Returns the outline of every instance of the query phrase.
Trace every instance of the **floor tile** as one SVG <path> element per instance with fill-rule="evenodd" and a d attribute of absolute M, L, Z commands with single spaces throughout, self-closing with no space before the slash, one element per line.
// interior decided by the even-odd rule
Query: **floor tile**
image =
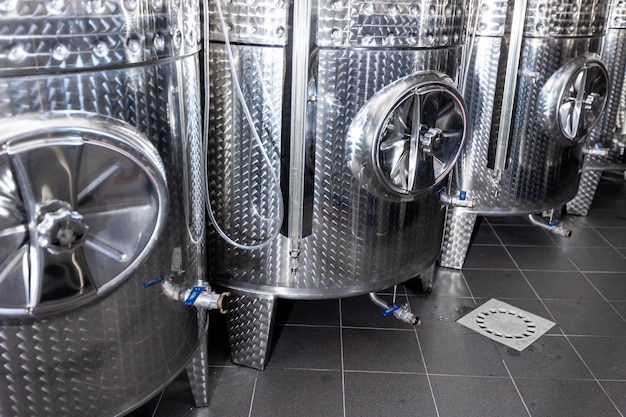
<path fill-rule="evenodd" d="M 625 321 L 626 319 L 626 301 L 616 302 L 618 301 L 614 301 L 610 303 L 617 311 L 621 316 Z"/>
<path fill-rule="evenodd" d="M 254 369 L 243 367 L 231 367 L 229 368 L 210 368 L 209 379 L 210 392 L 209 399 L 209 408 L 214 416 L 247 417 L 249 412 L 254 388 L 255 380 L 260 372 Z M 170 417 L 165 415 L 162 417 Z"/>
<path fill-rule="evenodd" d="M 421 324 L 415 328 L 420 332 L 432 332 L 436 331 L 443 332 L 472 332 L 469 329 L 456 323 L 457 320 L 476 308 L 477 306 L 472 298 L 442 297 L 429 296 L 417 297 L 409 297 L 411 309 L 421 320 Z"/>
<path fill-rule="evenodd" d="M 601 384 L 608 394 L 611 399 L 622 413 L 622 414 L 626 415 L 626 381 L 602 381 Z"/>
<path fill-rule="evenodd" d="M 626 228 L 626 214 L 620 210 L 621 211 L 611 210 L 590 210 L 590 211 L 586 219 L 589 224 L 593 226 L 600 227 L 613 227 Z"/>
<path fill-rule="evenodd" d="M 527 246 L 531 245 L 538 246 L 555 246 L 554 240 L 550 238 L 549 234 L 539 227 L 530 225 L 494 225 L 493 228 L 504 245 L 522 245 Z"/>
<path fill-rule="evenodd" d="M 440 417 L 499 417 L 503 416 L 510 417 L 528 417 L 525 407 L 510 378 L 463 377 L 455 376 L 431 376 L 431 382 Z"/>
<path fill-rule="evenodd" d="M 537 298 L 535 293 L 526 280 L 524 276 L 519 271 L 503 270 L 471 269 L 463 272 L 472 294 L 476 297 L 499 298 L 503 297 L 510 298 Z"/>
<path fill-rule="evenodd" d="M 409 416 L 432 417 L 437 416 L 427 379 L 425 375 L 390 374 L 355 372 L 345 372 L 346 400 L 346 417 L 385 416 Z"/>
<path fill-rule="evenodd" d="M 341 370 L 341 352 L 340 329 L 332 327 L 311 327 L 274 325 L 272 347 L 267 365 L 268 368 L 291 368 L 325 370 Z"/>
<path fill-rule="evenodd" d="M 343 417 L 342 378 L 340 371 L 317 371 L 267 369 L 259 374 L 251 410 L 250 417 Z"/>
<path fill-rule="evenodd" d="M 581 271 L 604 272 L 612 272 L 610 271 L 621 272 L 626 271 L 626 260 L 617 250 L 610 248 L 567 248 L 565 251 L 567 255 Z"/>
<path fill-rule="evenodd" d="M 626 335 L 626 323 L 612 307 L 606 302 L 573 300 L 575 301 L 544 300 L 545 305 L 552 314 L 556 322 L 567 335 L 584 335 L 607 336 Z"/>
<path fill-rule="evenodd" d="M 569 417 L 578 416 L 585 417 L 590 416 L 619 417 L 619 413 L 596 381 L 533 379 L 517 379 L 516 383 L 532 417 Z"/>
<path fill-rule="evenodd" d="M 495 342 L 475 332 L 419 332 L 419 338 L 424 356 L 427 369 L 430 374 L 486 376 L 506 376 L 507 374 L 500 355 L 495 346 Z"/>
<path fill-rule="evenodd" d="M 568 272 L 548 271 L 525 271 L 524 274 L 541 299 L 580 300 L 602 300 L 602 296 L 589 282 L 582 273 L 572 271 Z"/>
<path fill-rule="evenodd" d="M 575 348 L 592 371 L 596 378 L 601 379 L 626 380 L 626 337 L 626 333 L 622 333 L 622 337 L 571 337 L 570 340 Z"/>
<path fill-rule="evenodd" d="M 566 257 L 563 249 L 554 247 L 531 247 L 511 246 L 507 248 L 520 269 L 524 270 L 569 271 L 576 270 L 574 264 Z"/>
<path fill-rule="evenodd" d="M 616 273 L 585 273 L 585 275 L 604 297 L 609 300 L 617 300 L 626 301 L 626 272 L 620 272 Z"/>
<path fill-rule="evenodd" d="M 531 345 L 521 352 L 503 345 L 497 346 L 513 378 L 538 378 L 561 379 L 593 379 L 591 374 L 564 336 L 551 336 L 543 335 Z"/>
<path fill-rule="evenodd" d="M 596 231 L 601 235 L 613 246 L 617 248 L 626 248 L 626 228 L 615 228 L 611 227 L 609 228 L 597 228 Z"/>
<path fill-rule="evenodd" d="M 344 367 L 347 370 L 389 372 L 421 373 L 425 372 L 416 336 L 414 331 L 384 330 L 358 329 L 347 329 L 343 328 L 343 337 Z"/>
<path fill-rule="evenodd" d="M 504 248 L 505 247 L 497 246 L 472 245 L 469 249 L 464 265 L 464 269 L 482 268 L 497 269 L 517 269 L 511 258 Z"/>
<path fill-rule="evenodd" d="M 486 221 L 482 218 L 479 218 L 476 223 L 473 234 L 471 242 L 473 244 L 500 245 L 501 243 L 493 229 L 491 225 Z"/>
<path fill-rule="evenodd" d="M 372 302 L 367 294 L 362 296 L 345 298 L 341 299 L 342 326 L 347 327 L 355 327 L 378 328 L 384 329 L 389 328 L 394 328 L 406 330 L 411 326 L 390 316 L 385 317 L 382 315 L 383 309 Z M 394 298 L 390 295 L 381 295 L 380 298 L 391 306 Z M 396 303 L 402 305 L 408 302 L 405 295 L 398 295 L 396 299 Z"/>
<path fill-rule="evenodd" d="M 298 324 L 328 326 L 339 326 L 340 322 L 339 311 L 339 302 L 337 299 L 323 300 L 297 300 L 278 299 L 275 319 L 277 324 Z"/>

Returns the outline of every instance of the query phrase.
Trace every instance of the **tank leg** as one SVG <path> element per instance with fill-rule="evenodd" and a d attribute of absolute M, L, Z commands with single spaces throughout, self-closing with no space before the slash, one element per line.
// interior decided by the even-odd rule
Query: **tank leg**
<path fill-rule="evenodd" d="M 421 282 L 422 288 L 423 293 L 431 293 L 433 287 L 434 277 L 436 265 L 434 262 L 432 265 L 422 272 L 419 276 Z"/>
<path fill-rule="evenodd" d="M 602 175 L 602 171 L 592 170 L 583 170 L 577 194 L 571 201 L 566 204 L 566 208 L 567 214 L 583 216 L 587 216 L 589 210 L 596 192 L 599 183 Z"/>
<path fill-rule="evenodd" d="M 270 339 L 273 326 L 275 306 L 275 297 L 258 298 L 246 295 L 233 294 L 229 300 L 227 317 L 228 333 L 231 352 L 231 360 L 236 364 L 263 370 L 269 356 Z"/>
<path fill-rule="evenodd" d="M 441 266 L 457 269 L 461 269 L 463 265 L 469 247 L 472 234 L 477 217 L 477 214 L 472 213 L 460 212 L 455 209 L 448 211 L 445 228 L 440 263 Z"/>
<path fill-rule="evenodd" d="M 196 407 L 207 407 L 209 402 L 208 395 L 209 390 L 208 383 L 208 342 L 206 328 L 207 319 L 207 314 L 206 310 L 198 310 L 198 321 L 199 331 L 202 335 L 200 346 L 191 361 L 187 366 L 186 371 Z"/>

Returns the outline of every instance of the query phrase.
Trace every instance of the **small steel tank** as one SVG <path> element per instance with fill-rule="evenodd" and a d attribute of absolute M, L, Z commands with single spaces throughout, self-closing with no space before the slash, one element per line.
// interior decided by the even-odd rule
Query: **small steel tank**
<path fill-rule="evenodd" d="M 607 23 L 608 27 L 607 33 L 601 54 L 603 60 L 608 67 L 611 84 L 611 88 L 608 95 L 607 107 L 597 128 L 593 130 L 583 150 L 585 154 L 580 184 L 576 196 L 566 204 L 567 214 L 587 216 L 603 171 L 608 170 L 626 171 L 626 68 L 626 3 L 614 0 L 611 3 L 611 13 Z"/>
<path fill-rule="evenodd" d="M 108 416 L 125 414 L 161 389 L 191 362 L 206 360 L 205 319 L 193 309 L 163 294 L 160 281 L 165 280 L 173 285 L 195 284 L 205 274 L 203 185 L 202 180 L 198 55 L 201 41 L 198 3 L 189 1 L 99 0 L 13 0 L 0 3 L 0 416 Z M 189 367 L 199 405 L 206 401 L 201 367 Z"/>
<path fill-rule="evenodd" d="M 375 291 L 420 275 L 427 287 L 440 249 L 445 214 L 437 191 L 448 175 L 464 142 L 467 125 L 465 104 L 456 86 L 460 78 L 464 49 L 466 9 L 465 1 L 396 2 L 328 0 L 302 1 L 237 1 L 211 4 L 210 86 L 211 94 L 208 162 L 209 191 L 214 230 L 209 234 L 212 281 L 237 293 L 229 306 L 229 334 L 234 362 L 262 369 L 265 363 L 276 298 L 315 299 L 345 297 Z"/>
<path fill-rule="evenodd" d="M 462 204 L 449 210 L 440 265 L 457 268 L 463 265 L 477 216 L 530 214 L 560 208 L 576 194 L 582 159 L 582 142 L 599 120 L 608 95 L 608 73 L 599 55 L 606 30 L 609 1 L 543 1 L 539 0 L 507 1 L 480 0 L 474 4 L 470 26 L 470 57 L 464 95 L 467 100 L 473 131 L 454 171 L 451 194 L 463 196 L 461 203 L 472 201 L 476 207 L 470 208 Z M 571 232 L 562 227 L 551 227 L 552 231 L 566 235 Z M 531 217 L 532 222 L 543 223 Z"/>

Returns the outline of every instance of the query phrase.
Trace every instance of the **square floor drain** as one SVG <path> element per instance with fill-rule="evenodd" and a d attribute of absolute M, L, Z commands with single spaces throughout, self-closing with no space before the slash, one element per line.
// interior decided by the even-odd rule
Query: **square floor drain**
<path fill-rule="evenodd" d="M 530 345 L 554 326 L 555 323 L 496 299 L 492 299 L 456 321 L 461 324 L 489 338 L 519 351 L 523 350 Z"/>

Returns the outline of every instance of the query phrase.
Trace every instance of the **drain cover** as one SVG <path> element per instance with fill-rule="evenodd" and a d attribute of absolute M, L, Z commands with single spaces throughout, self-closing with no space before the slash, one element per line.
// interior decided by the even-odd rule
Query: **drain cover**
<path fill-rule="evenodd" d="M 519 351 L 523 350 L 530 345 L 555 325 L 555 323 L 496 299 L 492 299 L 487 302 L 458 320 L 457 322 L 489 338 Z"/>

